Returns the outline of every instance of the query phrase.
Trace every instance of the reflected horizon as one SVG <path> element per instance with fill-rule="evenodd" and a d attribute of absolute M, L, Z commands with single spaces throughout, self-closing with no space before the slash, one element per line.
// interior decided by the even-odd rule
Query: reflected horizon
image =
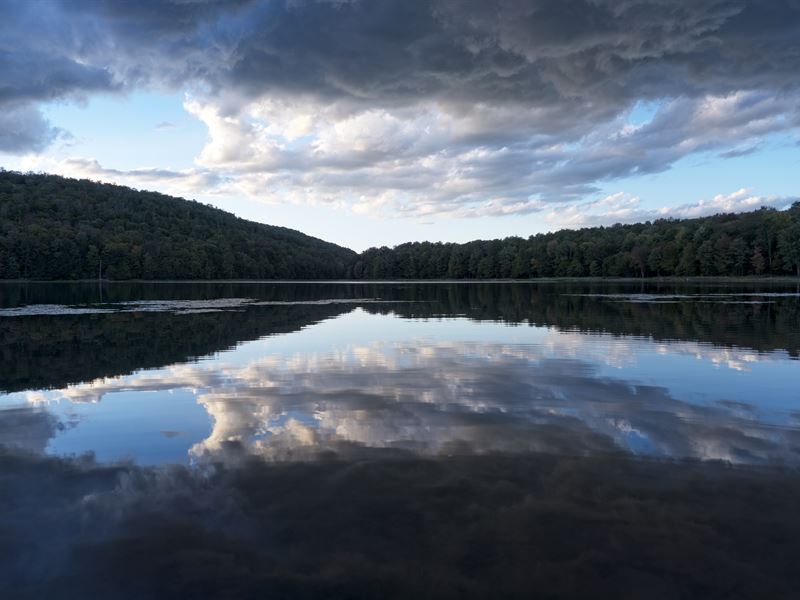
<path fill-rule="evenodd" d="M 653 339 L 658 342 L 692 342 L 764 354 L 783 350 L 793 359 L 800 359 L 800 289 L 785 283 L 735 285 L 596 282 L 423 283 L 357 284 L 203 283 L 184 282 L 179 284 L 129 283 L 0 284 L 0 392 L 60 388 L 67 385 L 195 360 L 268 336 L 291 333 L 359 307 L 371 313 L 411 319 L 465 318 L 471 321 L 554 328 L 559 331 Z"/>
<path fill-rule="evenodd" d="M 102 461 L 130 460 L 142 464 L 229 462 L 253 455 L 268 460 L 309 460 L 321 455 L 353 456 L 375 451 L 438 456 L 496 453 L 623 454 L 640 457 L 725 461 L 735 464 L 794 465 L 800 463 L 800 416 L 794 382 L 797 370 L 796 356 L 784 349 L 763 351 L 696 340 L 664 340 L 649 336 L 583 332 L 551 325 L 503 321 L 499 309 L 491 321 L 462 315 L 414 316 L 415 312 L 437 311 L 434 300 L 388 299 L 384 297 L 275 299 L 196 299 L 149 301 L 147 311 L 5 317 L 5 322 L 46 323 L 50 320 L 107 325 L 112 315 L 123 333 L 151 318 L 189 337 L 207 335 L 209 318 L 225 324 L 229 340 L 211 354 L 199 353 L 162 366 L 126 370 L 63 387 L 25 389 L 0 395 L 0 440 L 8 446 L 60 456 L 94 453 Z M 723 299 L 756 293 L 767 300 L 773 313 L 789 310 L 798 298 L 786 291 L 748 292 L 732 291 L 712 296 Z M 612 301 L 660 302 L 658 295 L 616 294 Z M 607 296 L 580 295 L 581 302 L 605 303 Z M 666 294 L 687 315 L 684 295 Z M 757 315 L 761 305 L 747 307 Z M 248 341 L 252 332 L 266 333 Z M 790 340 L 798 333 L 782 331 Z M 645 327 L 645 320 L 628 327 Z"/>

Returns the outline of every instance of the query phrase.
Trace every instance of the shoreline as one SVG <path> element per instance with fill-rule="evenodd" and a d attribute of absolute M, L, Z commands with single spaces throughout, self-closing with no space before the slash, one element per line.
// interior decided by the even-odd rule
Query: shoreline
<path fill-rule="evenodd" d="M 800 284 L 800 277 L 790 276 L 765 277 L 761 276 L 694 276 L 686 277 L 670 276 L 668 277 L 621 278 L 589 277 L 559 277 L 516 279 L 509 278 L 477 279 L 123 279 L 119 280 L 103 279 L 66 279 L 50 280 L 28 279 L 0 279 L 0 284 L 75 284 L 79 283 L 106 284 L 138 283 L 155 284 L 194 284 L 198 283 L 225 284 L 235 283 L 240 284 L 353 284 L 357 285 L 380 284 L 460 284 L 517 283 L 521 284 L 577 282 L 598 283 L 795 283 Z"/>

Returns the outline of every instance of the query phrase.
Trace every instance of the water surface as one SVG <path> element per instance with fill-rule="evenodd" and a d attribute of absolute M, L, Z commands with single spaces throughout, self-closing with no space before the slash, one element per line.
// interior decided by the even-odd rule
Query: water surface
<path fill-rule="evenodd" d="M 530 598 L 533 590 L 548 598 L 795 598 L 800 585 L 800 519 L 796 508 L 800 494 L 800 288 L 787 284 L 519 283 L 430 283 L 110 283 L 0 285 L 0 596 L 7 598 Z"/>
<path fill-rule="evenodd" d="M 101 460 L 131 459 L 140 464 L 191 463 L 248 454 L 272 460 L 311 457 L 320 452 L 391 449 L 429 455 L 497 452 L 547 452 L 580 455 L 621 451 L 635 455 L 722 460 L 738 463 L 796 463 L 800 457 L 800 362 L 800 293 L 790 286 L 678 286 L 529 283 L 369 284 L 35 284 L 1 287 L 0 420 L 7 421 L 2 442 L 56 455 L 92 453 Z"/>

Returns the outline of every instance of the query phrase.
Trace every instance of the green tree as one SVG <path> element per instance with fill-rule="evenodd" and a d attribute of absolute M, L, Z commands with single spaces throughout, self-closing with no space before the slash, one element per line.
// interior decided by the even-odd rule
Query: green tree
<path fill-rule="evenodd" d="M 700 269 L 700 274 L 706 276 L 714 275 L 717 273 L 716 268 L 716 255 L 714 243 L 709 238 L 700 244 L 697 253 L 697 258 Z"/>
<path fill-rule="evenodd" d="M 756 246 L 750 259 L 751 266 L 756 274 L 761 274 L 765 271 L 766 264 L 761 248 L 758 246 Z"/>
<path fill-rule="evenodd" d="M 789 271 L 793 270 L 798 277 L 800 277 L 800 222 L 795 222 L 781 231 L 779 235 L 779 249 L 784 261 L 784 265 Z"/>

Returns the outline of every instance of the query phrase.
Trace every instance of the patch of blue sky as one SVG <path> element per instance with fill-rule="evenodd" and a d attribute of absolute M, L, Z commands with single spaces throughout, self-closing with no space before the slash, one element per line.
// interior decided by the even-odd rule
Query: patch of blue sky
<path fill-rule="evenodd" d="M 663 100 L 639 100 L 634 105 L 628 115 L 627 121 L 630 125 L 637 126 L 643 125 L 651 121 L 665 101 Z"/>
<path fill-rule="evenodd" d="M 184 109 L 182 95 L 151 92 L 137 92 L 127 95 L 95 95 L 84 103 L 62 101 L 52 102 L 43 107 L 44 114 L 54 125 L 68 132 L 74 137 L 49 149 L 48 154 L 59 159 L 69 156 L 78 156 L 97 159 L 103 167 L 126 170 L 141 168 L 183 169 L 194 167 L 193 161 L 203 148 L 208 136 L 206 126 Z"/>
<path fill-rule="evenodd" d="M 627 431 L 624 437 L 629 450 L 637 455 L 647 455 L 651 456 L 662 455 L 663 453 L 653 442 L 651 439 L 637 430 L 633 429 Z"/>
<path fill-rule="evenodd" d="M 783 133 L 765 137 L 754 152 L 726 158 L 721 156 L 726 150 L 717 150 L 689 155 L 678 161 L 665 171 L 616 179 L 601 183 L 597 197 L 604 197 L 621 191 L 640 197 L 642 201 L 642 208 L 672 207 L 704 200 L 709 200 L 719 194 L 727 195 L 743 188 L 749 189 L 754 195 L 767 196 L 800 196 L 796 174 L 800 169 L 800 148 L 793 134 Z M 744 145 L 737 150 L 747 150 L 750 146 Z"/>
<path fill-rule="evenodd" d="M 602 340 L 610 345 L 609 355 L 613 355 L 613 347 L 617 344 L 619 353 L 632 359 L 619 366 L 576 352 L 576 358 L 593 362 L 598 370 L 598 377 L 617 378 L 622 372 L 628 381 L 641 385 L 664 388 L 672 398 L 698 406 L 719 407 L 719 400 L 738 402 L 744 405 L 754 404 L 762 421 L 776 423 L 785 422 L 787 415 L 796 409 L 796 385 L 797 361 L 779 353 L 761 354 L 754 351 L 718 349 L 712 346 L 701 345 L 696 349 L 680 343 L 664 343 L 665 352 L 646 340 L 630 346 L 628 340 L 620 341 L 603 336 Z M 749 355 L 746 361 L 743 355 Z"/>
<path fill-rule="evenodd" d="M 416 226 L 412 219 L 400 219 L 378 218 L 355 214 L 346 209 L 320 204 L 310 207 L 306 205 L 267 203 L 241 195 L 215 195 L 191 194 L 192 198 L 211 204 L 245 219 L 298 230 L 308 235 L 345 246 L 357 251 L 364 250 L 371 246 L 396 245 L 413 240 L 438 237 L 430 229 Z M 457 235 L 460 231 L 458 226 L 453 226 L 453 234 Z M 442 228 L 443 239 L 450 230 Z M 441 230 L 438 224 L 436 234 Z M 477 233 L 469 239 L 477 237 Z"/>
<path fill-rule="evenodd" d="M 75 427 L 66 427 L 50 440 L 46 451 L 54 455 L 80 455 L 92 450 L 99 461 L 115 461 L 134 458 L 138 464 L 185 463 L 189 461 L 188 449 L 209 435 L 212 425 L 210 417 L 191 390 L 178 388 L 164 391 L 130 391 L 106 394 L 99 403 L 59 403 L 56 413 L 60 420 L 75 423 Z"/>

